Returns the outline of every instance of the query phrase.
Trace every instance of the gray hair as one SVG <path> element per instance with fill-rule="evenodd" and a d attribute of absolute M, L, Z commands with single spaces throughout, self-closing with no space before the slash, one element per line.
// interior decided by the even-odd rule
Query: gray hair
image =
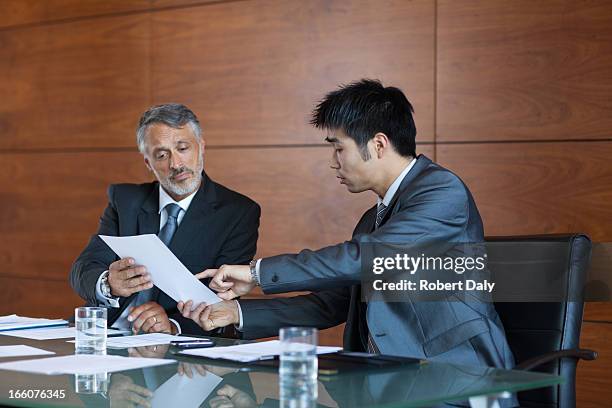
<path fill-rule="evenodd" d="M 138 148 L 141 154 L 145 155 L 145 138 L 146 132 L 149 126 L 157 123 L 161 123 L 168 126 L 176 129 L 180 129 L 186 125 L 190 126 L 195 135 L 199 145 L 201 146 L 201 141 L 202 133 L 199 121 L 194 113 L 185 105 L 174 103 L 168 103 L 151 107 L 141 116 L 136 134 Z"/>

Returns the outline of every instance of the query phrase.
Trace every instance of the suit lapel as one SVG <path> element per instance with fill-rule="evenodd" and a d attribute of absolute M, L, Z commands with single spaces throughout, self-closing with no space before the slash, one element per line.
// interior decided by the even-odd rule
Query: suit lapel
<path fill-rule="evenodd" d="M 160 220 L 159 213 L 159 197 L 158 184 L 155 182 L 155 186 L 143 204 L 137 218 L 137 230 L 139 235 L 150 234 L 158 234 L 159 230 L 159 224 Z"/>
<path fill-rule="evenodd" d="M 198 235 L 209 230 L 212 219 L 211 214 L 213 214 L 217 200 L 215 184 L 203 172 L 202 185 L 194 197 L 171 242 L 169 248 L 179 258 L 188 247 L 190 243 L 197 242 Z"/>

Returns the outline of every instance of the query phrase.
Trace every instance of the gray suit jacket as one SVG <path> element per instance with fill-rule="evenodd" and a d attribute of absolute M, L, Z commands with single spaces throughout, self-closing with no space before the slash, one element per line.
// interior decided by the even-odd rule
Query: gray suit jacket
<path fill-rule="evenodd" d="M 260 267 L 261 287 L 266 294 L 305 290 L 314 292 L 308 295 L 282 299 L 240 300 L 244 321 L 243 331 L 245 339 L 276 335 L 279 327 L 301 325 L 328 328 L 346 321 L 344 348 L 350 350 L 363 350 L 368 327 L 381 353 L 422 358 L 461 364 L 512 368 L 514 361 L 500 320 L 492 303 L 455 301 L 383 302 L 370 302 L 364 320 L 360 282 L 361 261 L 364 246 L 373 243 L 399 243 L 406 244 L 429 241 L 456 243 L 484 242 L 482 221 L 469 190 L 456 175 L 421 154 L 393 198 L 379 228 L 373 229 L 376 206 L 367 211 L 357 225 L 351 240 L 315 251 L 305 250 L 293 255 L 283 255 L 262 259 Z"/>

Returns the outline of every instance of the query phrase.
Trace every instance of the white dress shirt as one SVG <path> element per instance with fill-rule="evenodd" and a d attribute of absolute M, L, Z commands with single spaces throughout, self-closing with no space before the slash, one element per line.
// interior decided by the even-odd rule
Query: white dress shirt
<path fill-rule="evenodd" d="M 176 202 L 160 185 L 159 190 L 159 207 L 158 211 L 160 218 L 160 231 L 166 224 L 168 217 L 165 207 L 169 204 L 173 203 L 178 205 L 181 209 L 177 217 L 177 226 L 180 224 L 194 197 L 197 191 L 180 201 Z M 103 277 L 108 275 L 108 270 L 101 274 L 96 285 L 96 296 L 103 306 L 115 308 L 119 308 L 119 297 L 106 297 L 102 294 L 101 287 L 101 281 Z M 114 323 L 112 327 L 120 329 L 128 329 L 131 327 L 131 323 L 127 319 L 129 312 L 129 308 L 133 306 L 134 300 L 127 306 L 119 317 Z M 176 327 L 179 335 L 181 332 L 180 324 L 173 319 L 169 319 Z"/>

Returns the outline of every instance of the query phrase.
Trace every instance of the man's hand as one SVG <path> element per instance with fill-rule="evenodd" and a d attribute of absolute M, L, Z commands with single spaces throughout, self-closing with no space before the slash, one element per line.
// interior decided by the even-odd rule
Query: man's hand
<path fill-rule="evenodd" d="M 189 363 L 180 361 L 177 368 L 177 372 L 179 376 L 187 376 L 190 380 L 195 376 L 194 372 L 203 377 L 207 375 L 207 371 L 204 365 L 199 364 Z"/>
<path fill-rule="evenodd" d="M 132 347 L 128 348 L 128 354 L 130 357 L 145 358 L 164 358 L 167 353 L 169 348 L 169 344 L 162 344 L 158 345 L 137 347 Z"/>
<path fill-rule="evenodd" d="M 253 398 L 243 391 L 236 388 L 230 385 L 226 384 L 217 391 L 217 397 L 211 399 L 210 404 L 211 408 L 253 408 L 257 406 L 257 404 Z"/>
<path fill-rule="evenodd" d="M 150 276 L 145 267 L 141 265 L 135 265 L 134 258 L 123 258 L 114 262 L 109 266 L 108 281 L 113 296 L 127 297 L 137 292 L 153 287 Z"/>
<path fill-rule="evenodd" d="M 151 405 L 150 401 L 153 395 L 153 393 L 146 388 L 136 385 L 130 377 L 119 373 L 116 373 L 111 376 L 111 382 L 108 393 L 110 407 L 136 407 L 134 406 L 150 407 Z"/>
<path fill-rule="evenodd" d="M 161 332 L 165 333 L 176 334 L 176 328 L 171 324 L 165 311 L 158 303 L 151 301 L 139 306 L 132 308 L 127 318 L 132 324 L 132 330 L 135 335 L 140 331 L 144 333 L 152 333 Z"/>
<path fill-rule="evenodd" d="M 228 300 L 244 295 L 251 291 L 255 286 L 255 282 L 252 282 L 249 265 L 223 265 L 218 269 L 208 269 L 195 275 L 197 279 L 212 278 L 209 284 L 210 288 L 218 292 L 218 296 L 223 299 Z"/>
<path fill-rule="evenodd" d="M 186 302 L 179 301 L 177 305 L 178 310 L 184 317 L 192 319 L 205 331 L 210 331 L 216 328 L 223 327 L 233 324 L 239 324 L 240 320 L 237 301 L 233 300 L 219 302 L 215 304 L 209 305 L 202 303 L 192 310 L 193 302 L 190 300 Z"/>

